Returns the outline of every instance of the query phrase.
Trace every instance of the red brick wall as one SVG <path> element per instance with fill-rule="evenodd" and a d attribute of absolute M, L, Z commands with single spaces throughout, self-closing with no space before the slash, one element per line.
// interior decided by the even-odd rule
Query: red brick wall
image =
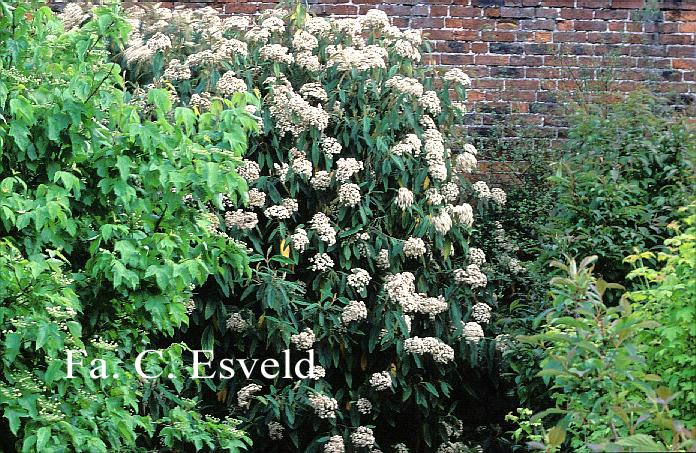
<path fill-rule="evenodd" d="M 555 109 L 569 99 L 578 100 L 608 87 L 601 79 L 610 79 L 609 88 L 613 91 L 628 92 L 647 84 L 656 91 L 674 93 L 675 104 L 692 108 L 696 97 L 696 0 L 387 0 L 309 0 L 313 10 L 322 15 L 352 16 L 376 7 L 386 11 L 397 26 L 422 29 L 433 42 L 433 62 L 437 64 L 463 66 L 475 81 L 469 96 L 470 105 L 478 114 L 472 116 L 475 128 L 488 126 L 502 119 L 509 124 L 530 124 L 537 133 L 550 138 L 562 137 L 564 122 Z M 193 6 L 214 6 L 226 14 L 241 13 L 251 14 L 275 5 L 273 0 L 201 0 L 190 2 L 164 2 L 168 6 L 187 4 Z"/>

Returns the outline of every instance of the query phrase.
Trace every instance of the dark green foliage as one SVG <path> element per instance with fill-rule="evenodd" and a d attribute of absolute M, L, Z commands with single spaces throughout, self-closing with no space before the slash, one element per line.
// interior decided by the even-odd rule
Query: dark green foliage
<path fill-rule="evenodd" d="M 624 257 L 636 249 L 650 249 L 661 246 L 663 239 L 670 235 L 666 227 L 677 208 L 688 203 L 688 195 L 693 195 L 696 147 L 693 133 L 682 120 L 670 114 L 658 98 L 646 92 L 634 92 L 624 101 L 603 109 L 581 111 L 572 118 L 565 156 L 556 165 L 552 179 L 559 196 L 548 234 L 556 244 L 556 248 L 546 256 L 557 257 L 564 253 L 573 256 L 598 255 L 597 273 L 607 279 L 623 283 L 630 267 L 622 261 Z"/>

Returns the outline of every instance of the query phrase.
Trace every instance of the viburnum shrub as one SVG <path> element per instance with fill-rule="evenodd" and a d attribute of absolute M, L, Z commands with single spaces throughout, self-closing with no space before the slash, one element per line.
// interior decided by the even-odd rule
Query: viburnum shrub
<path fill-rule="evenodd" d="M 32 2 L 0 1 L 0 330 L 0 413 L 0 437 L 3 451 L 44 452 L 168 451 L 221 450 L 238 452 L 250 443 L 233 418 L 222 420 L 201 414 L 197 389 L 188 385 L 183 343 L 171 339 L 188 326 L 193 294 L 210 279 L 226 290 L 249 270 L 245 248 L 216 228 L 215 211 L 222 208 L 222 193 L 232 200 L 246 194 L 246 182 L 233 170 L 245 148 L 247 133 L 257 125 L 245 110 L 251 94 L 213 103 L 202 115 L 182 106 L 174 109 L 166 90 L 150 90 L 146 98 L 127 101 L 119 66 L 108 61 L 105 45 L 119 45 L 130 29 L 116 7 L 98 7 L 76 16 L 74 7 L 60 21 L 45 5 Z M 150 374 L 163 370 L 162 377 L 146 381 L 137 376 L 133 361 L 138 353 L 161 346 L 162 360 L 150 353 L 142 366 Z M 74 367 L 72 379 L 67 374 L 68 350 L 77 351 L 72 361 L 84 364 Z M 150 112 L 150 119 L 140 118 L 141 106 Z M 103 369 L 89 362 L 95 358 L 105 361 Z"/>
<path fill-rule="evenodd" d="M 196 10 L 136 6 L 128 12 L 134 27 L 127 47 L 114 56 L 125 66 L 137 91 L 159 86 L 175 90 L 180 102 L 205 112 L 211 103 L 239 92 L 258 92 L 263 102 L 256 114 L 263 133 L 249 139 L 249 150 L 238 170 L 250 186 L 248 205 L 225 212 L 226 233 L 250 244 L 253 276 L 244 289 L 227 296 L 207 294 L 205 316 L 216 337 L 216 356 L 280 358 L 283 349 L 315 350 L 316 366 L 307 380 L 245 380 L 239 372 L 232 380 L 208 382 L 237 418 L 245 419 L 259 451 L 375 451 L 394 447 L 398 451 L 463 451 L 461 415 L 470 409 L 459 403 L 481 399 L 472 382 L 495 379 L 496 332 L 487 331 L 495 303 L 491 289 L 487 287 L 486 256 L 467 240 L 477 216 L 506 201 L 503 190 L 468 181 L 477 165 L 475 147 L 460 140 L 465 94 L 470 78 L 458 68 L 443 73 L 420 62 L 427 46 L 419 32 L 392 27 L 385 13 L 374 9 L 356 20 L 313 17 L 302 7 L 273 9 L 255 17 L 221 17 L 211 8 Z"/>

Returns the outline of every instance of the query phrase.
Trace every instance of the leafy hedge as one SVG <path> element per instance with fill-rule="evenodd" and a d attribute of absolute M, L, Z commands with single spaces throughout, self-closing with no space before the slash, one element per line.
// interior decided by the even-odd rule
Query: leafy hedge
<path fill-rule="evenodd" d="M 252 96 L 239 95 L 213 105 L 204 115 L 182 107 L 174 109 L 166 90 L 150 90 L 146 104 L 152 113 L 151 119 L 141 119 L 138 105 L 128 102 L 119 66 L 109 62 L 106 47 L 121 44 L 130 28 L 116 7 L 95 7 L 68 31 L 48 8 L 31 2 L 0 2 L 0 316 L 2 350 L 0 404 L 6 425 L 1 426 L 4 447 L 24 451 L 144 451 L 156 447 L 168 450 L 219 448 L 237 452 L 250 443 L 233 419 L 220 420 L 201 415 L 196 390 L 188 384 L 181 355 L 188 347 L 171 339 L 188 325 L 195 289 L 212 279 L 226 292 L 234 281 L 250 273 L 245 249 L 215 228 L 214 211 L 222 208 L 219 193 L 234 199 L 246 196 L 246 183 L 234 170 L 246 146 L 247 133 L 257 126 L 245 109 Z M 148 360 L 146 370 L 168 366 L 175 378 L 141 382 L 132 366 L 136 354 L 159 343 L 164 350 L 164 360 Z M 84 364 L 70 380 L 66 375 L 67 349 L 85 351 Z M 88 363 L 93 358 L 105 359 L 107 374 L 104 379 L 92 379 Z"/>

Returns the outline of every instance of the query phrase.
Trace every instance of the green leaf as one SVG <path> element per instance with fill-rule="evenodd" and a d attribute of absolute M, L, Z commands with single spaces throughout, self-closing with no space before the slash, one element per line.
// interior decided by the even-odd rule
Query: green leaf
<path fill-rule="evenodd" d="M 36 442 L 37 451 L 42 451 L 47 444 L 50 439 L 51 435 L 51 428 L 45 426 L 38 429 L 37 434 L 37 444 Z"/>
<path fill-rule="evenodd" d="M 566 431 L 562 428 L 558 426 L 555 426 L 548 431 L 548 444 L 553 447 L 558 447 L 562 445 L 565 440 L 566 436 Z"/>

